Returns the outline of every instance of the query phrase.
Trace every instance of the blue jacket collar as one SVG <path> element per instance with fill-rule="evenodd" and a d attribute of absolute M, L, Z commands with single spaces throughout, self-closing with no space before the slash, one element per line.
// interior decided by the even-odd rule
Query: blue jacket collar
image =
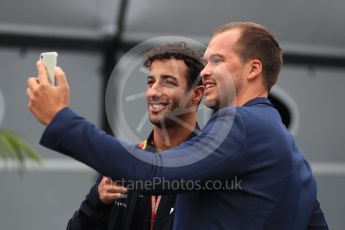
<path fill-rule="evenodd" d="M 269 98 L 261 97 L 257 97 L 259 98 L 255 98 L 245 103 L 243 106 L 247 107 L 248 106 L 253 106 L 261 104 L 272 106 L 273 106 L 271 102 L 267 99 Z"/>

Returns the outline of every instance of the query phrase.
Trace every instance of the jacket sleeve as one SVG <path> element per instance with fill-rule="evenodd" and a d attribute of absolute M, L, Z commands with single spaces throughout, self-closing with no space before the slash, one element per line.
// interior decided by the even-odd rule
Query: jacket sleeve
<path fill-rule="evenodd" d="M 310 220 L 308 226 L 307 230 L 327 230 L 329 229 L 319 203 L 318 200 L 316 200 L 314 206 Z"/>
<path fill-rule="evenodd" d="M 107 205 L 102 203 L 99 198 L 98 191 L 98 187 L 100 180 L 91 188 L 89 193 L 81 204 L 80 209 L 75 212 L 73 216 L 69 221 L 67 226 L 67 230 L 96 230 L 104 229 L 112 209 L 113 205 Z"/>
<path fill-rule="evenodd" d="M 142 150 L 135 145 L 131 145 L 106 134 L 68 108 L 65 108 L 58 113 L 47 127 L 42 136 L 40 144 L 74 158 L 88 165 L 96 170 L 101 174 L 112 177 L 113 180 L 140 181 L 152 181 L 152 186 L 146 186 L 134 189 L 140 191 L 155 190 L 155 193 L 160 193 L 164 190 L 170 190 L 177 193 L 180 191 L 166 186 L 166 181 L 174 181 L 180 183 L 192 180 L 202 183 L 210 179 L 219 178 L 228 178 L 236 175 L 242 170 L 246 155 L 239 153 L 244 152 L 245 144 L 245 137 L 244 126 L 239 116 L 235 116 L 235 112 L 230 109 L 223 109 L 217 112 L 211 119 L 199 135 L 175 148 L 159 153 L 153 153 Z"/>

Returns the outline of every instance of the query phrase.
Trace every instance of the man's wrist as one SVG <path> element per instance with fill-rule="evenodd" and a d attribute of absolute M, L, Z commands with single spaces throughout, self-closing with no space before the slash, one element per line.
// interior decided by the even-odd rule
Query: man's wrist
<path fill-rule="evenodd" d="M 53 121 L 57 114 L 65 108 L 69 107 L 67 106 L 63 107 L 56 109 L 50 116 L 49 115 L 45 121 L 43 121 L 43 123 L 46 127 L 47 126 Z"/>

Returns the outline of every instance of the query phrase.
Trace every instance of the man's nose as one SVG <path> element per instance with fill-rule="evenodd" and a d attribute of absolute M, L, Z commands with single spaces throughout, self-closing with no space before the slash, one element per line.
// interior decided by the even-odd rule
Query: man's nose
<path fill-rule="evenodd" d="M 152 86 L 147 89 L 147 93 L 148 97 L 150 97 L 152 99 L 159 98 L 162 94 L 162 89 L 158 83 L 154 83 Z"/>
<path fill-rule="evenodd" d="M 205 66 L 200 73 L 200 77 L 203 78 L 204 78 L 211 75 L 211 71 L 208 65 L 205 65 Z"/>

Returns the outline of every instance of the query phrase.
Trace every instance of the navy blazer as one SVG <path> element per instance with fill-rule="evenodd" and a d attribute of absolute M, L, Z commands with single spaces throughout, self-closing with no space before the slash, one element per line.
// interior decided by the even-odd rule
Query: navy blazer
<path fill-rule="evenodd" d="M 81 161 L 103 174 L 118 180 L 134 181 L 161 180 L 153 186 L 136 188 L 139 192 L 148 193 L 182 193 L 177 196 L 175 210 L 174 229 L 289 229 L 328 229 L 317 199 L 317 186 L 309 164 L 295 143 L 294 139 L 282 122 L 279 114 L 267 98 L 257 98 L 247 102 L 243 107 L 226 107 L 219 110 L 214 114 L 199 135 L 175 148 L 156 154 L 144 151 L 133 145 L 121 141 L 104 133 L 68 108 L 61 110 L 47 127 L 41 139 L 40 144 Z M 176 182 L 180 185 L 173 188 L 165 182 Z M 188 182 L 190 186 L 186 188 Z"/>

